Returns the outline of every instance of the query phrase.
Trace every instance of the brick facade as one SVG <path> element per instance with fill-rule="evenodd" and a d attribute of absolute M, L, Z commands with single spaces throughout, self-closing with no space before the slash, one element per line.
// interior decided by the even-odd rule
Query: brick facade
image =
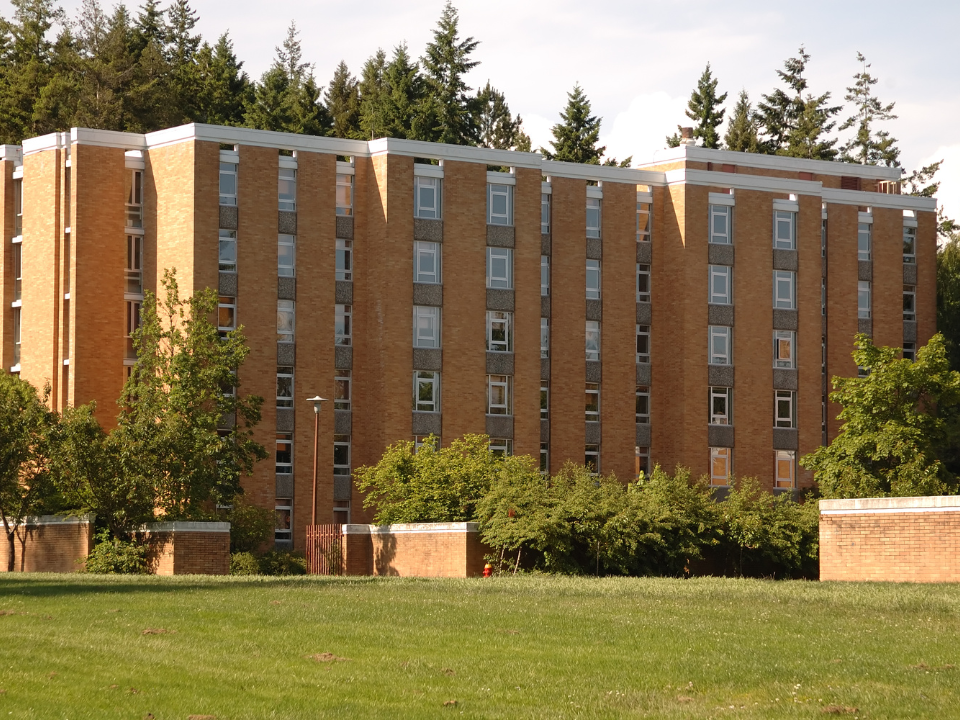
<path fill-rule="evenodd" d="M 77 517 L 43 516 L 28 519 L 25 525 L 18 529 L 14 552 L 14 572 L 50 572 L 67 573 L 80 571 L 83 561 L 93 547 L 93 522 L 90 516 Z M 0 572 L 7 572 L 10 550 L 5 534 L 0 542 Z"/>
<path fill-rule="evenodd" d="M 477 523 L 431 523 L 381 526 L 369 525 L 344 525 L 343 532 L 345 551 L 345 574 L 411 577 L 477 577 L 482 575 L 485 562 L 484 557 L 491 550 L 481 542 Z"/>
<path fill-rule="evenodd" d="M 230 568 L 230 524 L 221 522 L 169 522 L 150 525 L 144 533 L 149 571 L 156 575 L 183 575 L 187 574 L 228 575 Z"/>

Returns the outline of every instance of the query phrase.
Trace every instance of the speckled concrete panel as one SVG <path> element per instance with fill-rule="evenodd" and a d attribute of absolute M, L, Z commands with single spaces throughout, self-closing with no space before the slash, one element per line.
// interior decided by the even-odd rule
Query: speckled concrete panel
<path fill-rule="evenodd" d="M 442 349 L 413 348 L 413 369 L 418 370 L 424 370 L 439 371 L 442 367 Z"/>
<path fill-rule="evenodd" d="M 335 368 L 340 369 L 351 369 L 353 364 L 352 362 L 353 356 L 353 348 L 349 346 L 335 346 Z"/>
<path fill-rule="evenodd" d="M 541 380 L 550 380 L 550 363 L 549 359 L 545 358 L 541 358 L 541 372 L 540 374 Z"/>
<path fill-rule="evenodd" d="M 540 442 L 545 443 L 549 443 L 549 421 L 541 418 L 540 425 Z"/>
<path fill-rule="evenodd" d="M 872 337 L 872 319 L 866 319 L 858 318 L 858 333 L 866 334 Z"/>
<path fill-rule="evenodd" d="M 353 304 L 353 281 L 335 281 L 335 302 L 338 304 Z"/>
<path fill-rule="evenodd" d="M 863 281 L 868 281 L 872 280 L 873 272 L 873 265 L 872 261 L 858 261 L 858 280 Z"/>
<path fill-rule="evenodd" d="M 289 277 L 278 277 L 278 299 L 285 300 L 296 300 L 296 279 Z"/>
<path fill-rule="evenodd" d="M 636 426 L 636 445 L 642 447 L 649 447 L 651 443 L 651 426 L 647 423 L 638 423 Z"/>
<path fill-rule="evenodd" d="M 734 427 L 727 425 L 708 425 L 708 443 L 709 447 L 734 447 Z"/>
<path fill-rule="evenodd" d="M 221 273 L 219 275 L 218 286 L 220 294 L 225 296 L 236 297 L 238 292 L 238 282 L 236 273 Z"/>
<path fill-rule="evenodd" d="M 550 318 L 550 313 L 551 305 L 549 296 L 541 296 L 541 318 Z"/>
<path fill-rule="evenodd" d="M 416 218 L 414 220 L 414 240 L 434 242 L 443 242 L 443 220 Z"/>
<path fill-rule="evenodd" d="M 636 259 L 638 263 L 644 263 L 648 264 L 652 262 L 652 243 L 645 241 L 643 242 L 637 242 L 637 248 Z"/>
<path fill-rule="evenodd" d="M 500 352 L 486 352 L 486 374 L 514 375 L 514 353 Z"/>
<path fill-rule="evenodd" d="M 294 417 L 295 417 L 293 408 L 277 408 L 276 413 L 276 428 L 277 432 L 288 433 L 292 433 L 294 430 Z"/>
<path fill-rule="evenodd" d="M 512 248 L 515 247 L 515 228 L 511 226 L 491 225 L 488 224 L 486 228 L 486 242 L 487 246 Z"/>
<path fill-rule="evenodd" d="M 236 413 L 230 411 L 230 413 L 223 414 L 218 422 L 218 428 L 223 429 L 231 429 L 235 426 L 236 418 Z"/>
<path fill-rule="evenodd" d="M 734 309 L 732 305 L 726 305 L 708 304 L 708 324 L 713 325 L 734 326 Z"/>
<path fill-rule="evenodd" d="M 734 387 L 734 370 L 733 366 L 727 365 L 711 365 L 708 365 L 708 382 L 710 386 Z"/>
<path fill-rule="evenodd" d="M 585 422 L 585 443 L 592 444 L 600 444 L 602 435 L 601 432 L 601 422 Z"/>
<path fill-rule="evenodd" d="M 334 475 L 333 499 L 337 501 L 349 501 L 351 498 L 351 476 Z"/>
<path fill-rule="evenodd" d="M 541 233 L 541 255 L 551 255 L 551 235 Z"/>
<path fill-rule="evenodd" d="M 708 244 L 708 264 L 730 266 L 734 265 L 735 251 L 732 245 Z"/>
<path fill-rule="evenodd" d="M 354 237 L 354 218 L 346 216 L 336 216 L 336 237 L 342 239 L 348 239 L 352 240 Z"/>
<path fill-rule="evenodd" d="M 601 239 L 591 238 L 586 239 L 586 258 L 599 260 L 602 259 L 602 243 Z"/>
<path fill-rule="evenodd" d="M 598 361 L 586 361 L 586 382 L 598 383 L 602 381 L 602 363 Z"/>
<path fill-rule="evenodd" d="M 799 266 L 797 251 L 793 250 L 777 249 L 773 249 L 773 268 L 777 270 L 791 271 L 796 272 Z"/>
<path fill-rule="evenodd" d="M 782 450 L 798 450 L 798 430 L 785 428 L 773 428 L 773 449 Z"/>
<path fill-rule="evenodd" d="M 903 342 L 916 342 L 917 333 L 916 330 L 916 322 L 912 321 L 903 321 Z"/>
<path fill-rule="evenodd" d="M 414 283 L 413 288 L 413 304 L 424 306 L 442 306 L 443 298 L 443 286 L 440 284 L 434 284 Z"/>
<path fill-rule="evenodd" d="M 277 365 L 291 366 L 295 364 L 295 343 L 285 342 L 277 342 Z"/>
<path fill-rule="evenodd" d="M 595 321 L 602 321 L 602 300 L 588 299 L 586 302 L 586 320 Z"/>
<path fill-rule="evenodd" d="M 492 289 L 488 288 L 486 291 L 486 309 L 491 310 L 513 312 L 515 308 L 515 291 L 504 289 Z"/>
<path fill-rule="evenodd" d="M 638 302 L 636 308 L 636 320 L 637 324 L 647 325 L 651 324 L 652 318 L 652 307 L 650 303 L 642 302 Z"/>
<path fill-rule="evenodd" d="M 798 371 L 794 369 L 789 369 L 775 368 L 773 372 L 773 387 L 777 390 L 798 390 Z"/>
<path fill-rule="evenodd" d="M 292 498 L 294 495 L 294 488 L 293 475 L 289 474 L 277 474 L 275 477 L 276 493 L 276 497 L 283 498 Z"/>
<path fill-rule="evenodd" d="M 492 438 L 501 438 L 512 439 L 514 434 L 514 420 L 512 416 L 500 416 L 486 415 L 486 434 Z"/>
<path fill-rule="evenodd" d="M 348 435 L 352 433 L 352 414 L 350 410 L 334 410 L 334 430 L 335 434 Z"/>
<path fill-rule="evenodd" d="M 297 213 L 288 211 L 278 211 L 278 232 L 284 234 L 297 234 Z"/>
<path fill-rule="evenodd" d="M 440 413 L 420 412 L 413 412 L 411 424 L 413 435 L 432 435 L 441 436 L 442 422 L 442 417 Z"/>
<path fill-rule="evenodd" d="M 915 285 L 917 282 L 917 267 L 915 263 L 904 263 L 903 268 L 903 280 L 904 284 L 910 284 Z"/>
<path fill-rule="evenodd" d="M 648 386 L 651 385 L 651 365 L 648 363 L 637 363 L 636 368 L 636 384 Z"/>
<path fill-rule="evenodd" d="M 219 227 L 223 229 L 232 230 L 238 230 L 238 207 L 234 206 L 225 206 L 221 205 L 219 208 Z"/>
<path fill-rule="evenodd" d="M 798 328 L 798 310 L 773 309 L 773 329 L 780 330 L 796 331 Z"/>

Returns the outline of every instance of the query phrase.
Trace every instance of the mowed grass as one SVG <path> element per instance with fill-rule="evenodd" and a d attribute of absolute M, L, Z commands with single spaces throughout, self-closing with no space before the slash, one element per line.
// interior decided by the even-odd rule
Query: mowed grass
<path fill-rule="evenodd" d="M 957 718 L 960 714 L 960 587 L 735 580 L 600 579 L 527 576 L 470 580 L 425 580 L 386 578 L 147 578 L 3 574 L 0 587 L 0 718 L 184 718 L 207 715 L 222 720 L 246 718 L 429 718 L 460 717 L 523 718 Z"/>

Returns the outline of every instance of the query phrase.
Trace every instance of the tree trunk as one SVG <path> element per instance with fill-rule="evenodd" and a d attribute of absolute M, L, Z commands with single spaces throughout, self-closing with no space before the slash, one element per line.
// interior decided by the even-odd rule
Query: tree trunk
<path fill-rule="evenodd" d="M 11 573 L 15 571 L 15 565 L 16 545 L 15 541 L 16 537 L 16 533 L 15 528 L 8 528 L 5 530 L 8 543 L 8 553 L 7 572 Z"/>

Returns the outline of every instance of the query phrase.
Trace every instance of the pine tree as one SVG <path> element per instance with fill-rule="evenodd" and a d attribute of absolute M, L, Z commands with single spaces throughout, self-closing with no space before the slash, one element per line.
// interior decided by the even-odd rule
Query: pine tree
<path fill-rule="evenodd" d="M 473 100 L 468 94 L 472 89 L 465 84 L 465 75 L 480 63 L 469 58 L 479 43 L 472 36 L 460 41 L 458 30 L 459 17 L 456 10 L 448 0 L 433 35 L 433 41 L 428 43 L 425 56 L 422 61 L 425 72 L 427 87 L 427 101 L 429 108 L 431 139 L 437 142 L 464 145 L 474 144 L 477 140 L 477 131 L 474 114 Z"/>
<path fill-rule="evenodd" d="M 326 110 L 332 121 L 332 129 L 331 133 L 334 137 L 347 138 L 356 138 L 361 136 L 359 121 L 359 100 L 358 81 L 351 74 L 345 62 L 341 60 L 325 93 L 325 102 Z"/>
<path fill-rule="evenodd" d="M 883 104 L 873 93 L 871 88 L 879 81 L 867 71 L 871 66 L 862 54 L 857 52 L 857 60 L 861 65 L 861 70 L 854 75 L 854 85 L 847 88 L 846 101 L 852 103 L 856 109 L 856 113 L 844 121 L 839 128 L 840 132 L 854 127 L 857 133 L 841 147 L 842 159 L 846 162 L 854 162 L 866 165 L 879 165 L 894 166 L 898 165 L 899 150 L 895 147 L 896 139 L 891 137 L 887 131 L 881 130 L 875 131 L 873 125 L 877 122 L 896 119 L 898 117 L 892 113 L 895 103 Z"/>
<path fill-rule="evenodd" d="M 704 71 L 698 81 L 697 88 L 692 92 L 685 115 L 695 122 L 694 131 L 694 137 L 702 140 L 702 146 L 706 148 L 717 149 L 721 143 L 718 128 L 723 122 L 725 110 L 719 106 L 727 99 L 727 93 L 718 96 L 716 92 L 718 81 L 713 77 L 709 61 Z"/>
<path fill-rule="evenodd" d="M 755 153 L 759 151 L 758 124 L 746 90 L 741 90 L 727 129 L 724 139 L 725 150 Z"/>
<path fill-rule="evenodd" d="M 392 136 L 388 128 L 387 112 L 388 92 L 384 78 L 386 62 L 386 55 L 382 48 L 378 48 L 377 52 L 364 63 L 358 85 L 359 127 L 360 136 L 364 139 L 373 139 Z"/>
<path fill-rule="evenodd" d="M 136 61 L 132 51 L 130 21 L 124 6 L 118 6 L 110 20 L 106 17 L 98 0 L 84 0 L 80 13 L 76 43 L 76 75 L 79 85 L 75 121 L 80 126 L 113 130 L 124 130 L 127 126 L 125 109 L 128 86 L 134 72 Z"/>
<path fill-rule="evenodd" d="M 188 0 L 174 0 L 167 10 L 167 22 L 165 27 L 166 57 L 170 65 L 170 94 L 181 117 L 179 122 L 189 122 L 197 115 L 196 101 L 200 83 L 197 70 L 196 59 L 202 40 L 200 36 L 192 34 L 197 22 L 196 14 L 190 6 Z"/>
<path fill-rule="evenodd" d="M 553 126 L 552 133 L 555 139 L 549 143 L 554 147 L 553 152 L 541 148 L 540 152 L 549 160 L 563 161 L 590 164 L 599 164 L 606 147 L 597 147 L 601 119 L 591 115 L 591 104 L 578 82 L 568 94 L 568 101 L 565 109 L 561 114 L 561 122 Z"/>
<path fill-rule="evenodd" d="M 164 47 L 166 35 L 163 16 L 164 14 L 159 5 L 159 0 L 145 0 L 140 10 L 134 28 L 135 51 L 139 54 L 152 42 L 159 47 Z"/>
<path fill-rule="evenodd" d="M 486 85 L 478 94 L 476 103 L 477 107 L 477 120 L 480 146 L 489 148 L 513 150 L 530 146 L 530 139 L 522 130 L 522 120 L 519 115 L 514 118 L 511 114 L 503 93 L 495 89 L 488 80 Z"/>
<path fill-rule="evenodd" d="M 410 58 L 406 44 L 403 43 L 395 48 L 393 56 L 384 69 L 383 76 L 384 93 L 382 106 L 384 126 L 388 137 L 415 139 L 428 139 L 429 129 L 424 110 L 424 100 L 426 93 L 425 81 L 420 72 L 419 64 Z"/>
<path fill-rule="evenodd" d="M 234 54 L 232 42 L 227 33 L 223 33 L 214 47 L 204 43 L 197 54 L 197 65 L 199 84 L 195 121 L 203 123 L 222 125 L 238 125 L 242 123 L 244 104 L 251 92 L 251 85 L 247 74 L 242 70 L 243 62 L 238 60 Z"/>
<path fill-rule="evenodd" d="M 803 103 L 803 109 L 790 132 L 787 139 L 787 146 L 778 151 L 779 155 L 821 160 L 835 160 L 838 153 L 834 146 L 838 139 L 824 140 L 823 136 L 835 126 L 835 122 L 829 121 L 829 115 L 824 109 L 824 96 L 818 98 L 808 94 Z"/>

